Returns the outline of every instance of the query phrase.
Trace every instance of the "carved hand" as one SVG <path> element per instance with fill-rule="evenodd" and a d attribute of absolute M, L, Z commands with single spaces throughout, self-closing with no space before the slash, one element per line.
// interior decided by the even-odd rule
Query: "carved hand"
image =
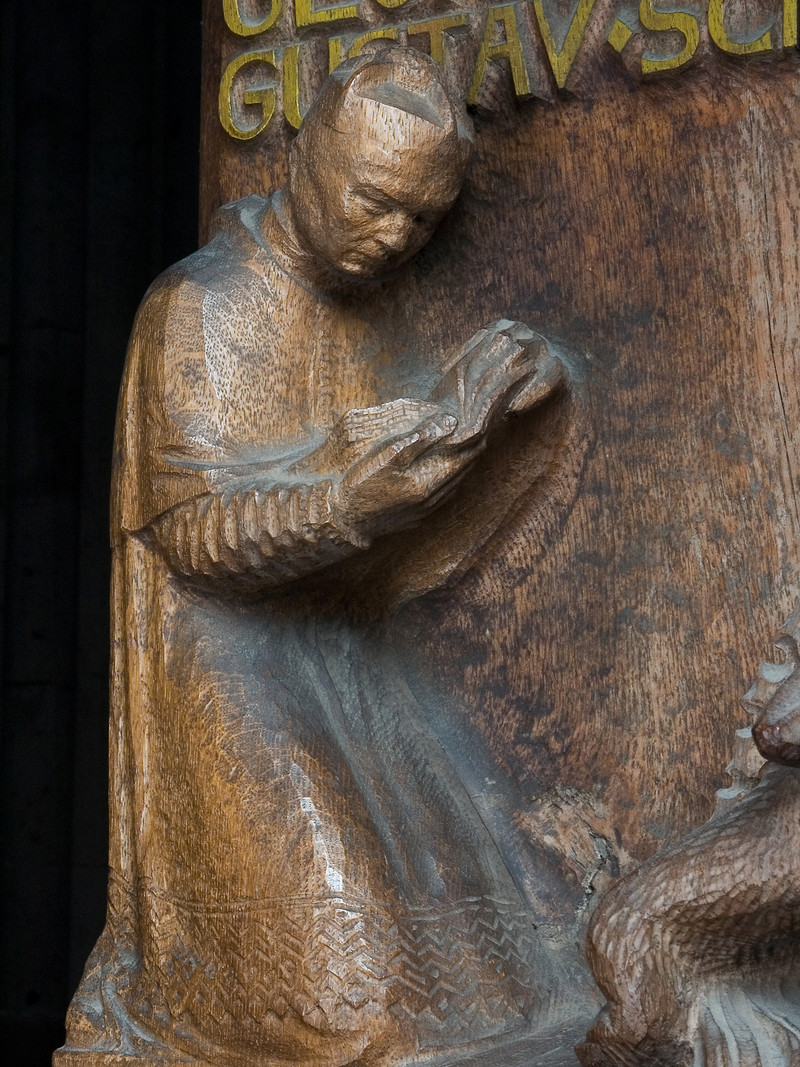
<path fill-rule="evenodd" d="M 464 445 L 484 435 L 493 423 L 510 411 L 521 412 L 535 405 L 552 392 L 562 380 L 564 373 L 562 364 L 552 353 L 546 341 L 522 323 L 508 320 L 499 320 L 477 332 L 447 369 L 428 399 L 455 415 L 460 426 L 447 445 Z"/>
<path fill-rule="evenodd" d="M 335 490 L 334 512 L 345 527 L 353 527 L 371 535 L 405 527 L 418 521 L 450 492 L 466 472 L 479 449 L 475 448 L 442 449 L 438 447 L 454 433 L 458 422 L 452 414 L 439 413 L 425 415 L 413 428 L 387 437 L 375 444 L 348 469 Z"/>
<path fill-rule="evenodd" d="M 423 420 L 443 413 L 440 406 L 423 400 L 402 398 L 371 407 L 351 409 L 339 418 L 322 444 L 290 469 L 290 473 L 306 474 L 312 472 L 325 476 L 345 475 L 357 461 L 372 452 L 376 446 L 386 445 L 397 438 L 416 430 Z"/>
<path fill-rule="evenodd" d="M 544 339 L 522 323 L 500 320 L 477 332 L 449 367 L 427 400 L 400 399 L 373 407 L 350 410 L 338 420 L 323 444 L 290 470 L 290 474 L 334 476 L 334 521 L 367 537 L 416 523 L 454 488 L 486 445 L 487 430 L 506 413 L 526 410 L 551 393 L 563 379 L 563 367 Z"/>

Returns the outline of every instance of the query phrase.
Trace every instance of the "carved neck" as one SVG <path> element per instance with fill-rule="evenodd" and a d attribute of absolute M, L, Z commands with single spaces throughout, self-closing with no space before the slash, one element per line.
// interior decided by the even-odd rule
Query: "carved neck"
<path fill-rule="evenodd" d="M 279 265 L 290 275 L 308 287 L 326 292 L 332 295 L 344 295 L 369 283 L 348 276 L 328 266 L 304 248 L 295 225 L 290 192 L 285 188 L 275 193 L 271 199 L 271 209 L 265 214 L 261 229 L 265 241 Z"/>

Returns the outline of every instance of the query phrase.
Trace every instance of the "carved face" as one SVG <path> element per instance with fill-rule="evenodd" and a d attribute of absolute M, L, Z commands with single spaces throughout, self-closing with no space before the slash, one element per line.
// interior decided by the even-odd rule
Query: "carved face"
<path fill-rule="evenodd" d="M 367 103 L 336 128 L 327 127 L 314 131 L 313 136 L 298 142 L 293 158 L 290 185 L 295 225 L 306 249 L 329 266 L 358 278 L 374 278 L 393 270 L 411 258 L 423 246 L 458 195 L 463 175 L 463 157 L 433 124 L 393 108 Z"/>

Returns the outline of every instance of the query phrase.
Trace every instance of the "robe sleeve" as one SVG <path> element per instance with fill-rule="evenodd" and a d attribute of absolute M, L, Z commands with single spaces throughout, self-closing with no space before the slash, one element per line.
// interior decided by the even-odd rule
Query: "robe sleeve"
<path fill-rule="evenodd" d="M 220 580 L 242 578 L 264 585 L 276 585 L 299 577 L 338 561 L 370 545 L 368 541 L 336 520 L 334 513 L 334 483 L 328 480 L 309 484 L 283 485 L 264 490 L 252 488 L 232 494 L 207 492 L 180 503 L 155 518 L 144 532 L 155 545 L 173 571 L 184 576 Z"/>
<path fill-rule="evenodd" d="M 336 515 L 337 475 L 315 472 L 291 474 L 272 463 L 260 471 L 258 462 L 250 464 L 247 474 L 225 462 L 230 453 L 222 442 L 225 407 L 208 376 L 202 313 L 206 289 L 185 279 L 175 270 L 156 281 L 138 314 L 131 341 L 119 412 L 117 464 L 115 470 L 114 513 L 119 515 L 121 535 L 136 536 L 161 556 L 176 575 L 242 586 L 269 587 L 306 575 L 370 546 L 362 533 L 349 528 L 344 517 Z"/>

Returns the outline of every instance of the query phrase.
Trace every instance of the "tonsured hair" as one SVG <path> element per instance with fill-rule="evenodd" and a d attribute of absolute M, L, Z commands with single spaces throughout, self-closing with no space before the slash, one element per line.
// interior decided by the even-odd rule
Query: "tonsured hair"
<path fill-rule="evenodd" d="M 465 165 L 472 148 L 472 125 L 462 102 L 452 96 L 445 87 L 440 68 L 429 56 L 416 50 L 379 42 L 375 50 L 344 61 L 328 78 L 303 122 L 299 139 L 316 127 L 341 128 L 342 115 L 349 103 L 366 100 L 405 112 L 437 128 L 444 147 L 453 147 Z"/>

